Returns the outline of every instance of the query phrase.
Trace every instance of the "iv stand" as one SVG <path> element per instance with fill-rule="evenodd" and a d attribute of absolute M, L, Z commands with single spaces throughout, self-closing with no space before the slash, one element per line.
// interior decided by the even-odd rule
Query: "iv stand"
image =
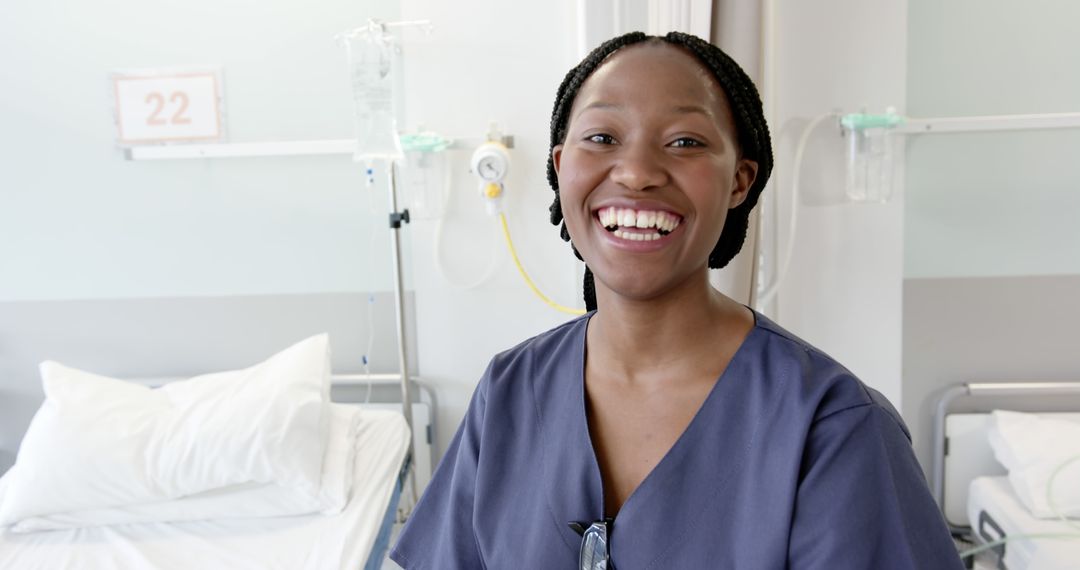
<path fill-rule="evenodd" d="M 402 223 L 409 223 L 410 219 L 408 209 L 398 212 L 396 180 L 396 160 L 389 159 L 389 225 L 391 232 L 391 237 L 397 334 L 399 347 L 399 363 L 402 397 L 402 412 L 409 429 L 409 437 L 407 451 L 408 460 L 405 477 L 409 480 L 410 488 L 414 502 L 419 499 L 414 467 L 416 461 L 414 440 L 415 434 L 412 411 L 411 380 L 408 368 L 404 308 L 404 290 L 401 260 L 400 230 Z M 419 26 L 426 32 L 430 32 L 431 26 L 428 20 L 387 23 L 370 18 L 366 25 L 336 36 L 345 41 L 348 49 L 350 39 L 362 33 L 376 31 L 383 34 L 387 27 L 408 27 Z M 399 523 L 408 517 L 409 512 L 398 507 Z"/>
<path fill-rule="evenodd" d="M 389 187 L 389 225 L 391 233 L 396 319 L 399 348 L 399 362 L 404 416 L 410 432 L 408 447 L 408 454 L 410 465 L 407 473 L 414 502 L 419 499 L 413 465 L 415 461 L 414 430 L 412 415 L 412 402 L 408 364 L 405 329 L 403 275 L 401 261 L 400 231 L 402 223 L 409 223 L 410 219 L 408 209 L 398 212 L 396 182 L 396 161 L 391 161 L 389 171 L 390 182 Z M 407 519 L 407 511 L 402 517 Z"/>

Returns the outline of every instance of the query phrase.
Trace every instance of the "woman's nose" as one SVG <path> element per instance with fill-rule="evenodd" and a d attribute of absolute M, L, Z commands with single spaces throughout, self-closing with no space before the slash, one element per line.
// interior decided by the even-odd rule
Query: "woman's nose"
<path fill-rule="evenodd" d="M 646 145 L 626 145 L 610 175 L 612 180 L 630 190 L 635 191 L 649 190 L 661 186 L 667 182 L 668 176 L 663 163 L 662 151 L 650 148 Z"/>

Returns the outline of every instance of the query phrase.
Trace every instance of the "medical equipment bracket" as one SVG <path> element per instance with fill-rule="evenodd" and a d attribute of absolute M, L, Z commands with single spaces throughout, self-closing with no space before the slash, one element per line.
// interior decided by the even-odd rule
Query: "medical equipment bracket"
<path fill-rule="evenodd" d="M 212 158 L 332 155 L 353 155 L 356 143 L 354 139 L 334 139 L 329 140 L 273 141 L 205 144 L 178 144 L 170 145 L 138 146 L 125 149 L 125 159 L 130 160 L 166 160 Z M 454 139 L 448 150 L 471 150 L 488 140 L 475 138 Z M 514 136 L 503 136 L 501 142 L 508 148 L 514 148 Z"/>
<path fill-rule="evenodd" d="M 389 215 L 389 227 L 392 229 L 399 229 L 404 222 L 406 224 L 410 222 L 410 217 L 408 209 L 405 209 L 401 212 L 391 212 Z"/>
<path fill-rule="evenodd" d="M 1080 112 L 1063 113 L 1000 115 L 935 118 L 909 118 L 890 130 L 895 133 L 910 134 L 953 133 L 970 132 L 1080 128 Z"/>

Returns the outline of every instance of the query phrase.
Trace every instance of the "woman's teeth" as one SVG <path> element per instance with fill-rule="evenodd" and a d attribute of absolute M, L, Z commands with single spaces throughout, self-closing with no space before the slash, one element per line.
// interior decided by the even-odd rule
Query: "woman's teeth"
<path fill-rule="evenodd" d="M 624 239 L 636 241 L 652 241 L 670 233 L 680 224 L 681 218 L 672 214 L 662 211 L 637 210 L 622 208 L 611 207 L 598 210 L 597 215 L 600 223 L 617 237 Z M 630 228 L 641 229 L 655 229 L 658 231 L 650 233 L 629 231 L 623 231 Z"/>
<path fill-rule="evenodd" d="M 635 233 L 625 232 L 621 229 L 617 229 L 612 232 L 616 237 L 633 241 L 650 241 L 659 239 L 663 236 L 658 232 L 650 233 Z"/>

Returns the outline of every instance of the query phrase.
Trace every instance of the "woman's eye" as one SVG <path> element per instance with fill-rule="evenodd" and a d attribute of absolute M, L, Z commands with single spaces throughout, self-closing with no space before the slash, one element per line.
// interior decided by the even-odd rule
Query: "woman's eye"
<path fill-rule="evenodd" d="M 677 139 L 671 143 L 671 146 L 677 148 L 688 148 L 701 147 L 705 144 L 695 139 L 687 137 L 683 137 L 678 139 Z"/>
<path fill-rule="evenodd" d="M 595 134 L 588 137 L 587 140 L 594 143 L 601 144 L 613 144 L 614 140 L 612 136 L 605 134 Z"/>

